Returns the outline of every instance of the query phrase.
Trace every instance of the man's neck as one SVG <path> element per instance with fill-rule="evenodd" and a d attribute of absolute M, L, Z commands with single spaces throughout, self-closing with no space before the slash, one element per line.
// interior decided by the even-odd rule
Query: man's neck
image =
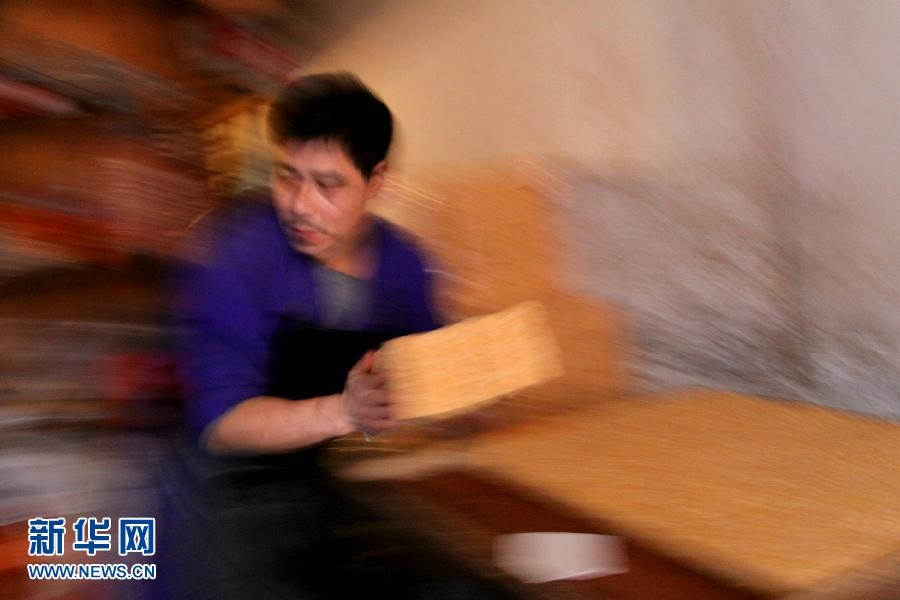
<path fill-rule="evenodd" d="M 370 278 L 374 273 L 377 261 L 377 253 L 374 241 L 375 235 L 375 220 L 370 214 L 362 219 L 356 232 L 344 243 L 335 248 L 334 252 L 320 258 L 318 262 L 328 269 L 361 279 Z"/>

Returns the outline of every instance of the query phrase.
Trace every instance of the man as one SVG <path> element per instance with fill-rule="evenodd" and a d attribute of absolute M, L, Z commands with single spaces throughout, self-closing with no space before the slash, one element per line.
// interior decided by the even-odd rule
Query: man
<path fill-rule="evenodd" d="M 433 328 L 437 325 L 430 304 L 429 282 L 419 253 L 399 233 L 367 212 L 368 202 L 378 194 L 384 182 L 393 121 L 388 108 L 356 79 L 344 73 L 303 77 L 287 87 L 270 110 L 270 131 L 274 142 L 271 187 L 272 208 L 256 206 L 242 212 L 217 242 L 213 264 L 197 277 L 185 317 L 190 329 L 187 347 L 188 381 L 191 388 L 189 423 L 209 451 L 219 454 L 288 452 L 356 431 L 376 434 L 393 426 L 384 376 L 372 373 L 372 354 L 363 355 L 344 380 L 304 386 L 311 396 L 292 395 L 293 401 L 270 394 L 284 384 L 283 371 L 273 372 L 273 359 L 293 360 L 295 371 L 287 376 L 306 381 L 321 375 L 321 368 L 299 363 L 303 357 L 273 357 L 274 343 L 284 335 L 287 324 L 371 334 L 370 346 L 382 339 Z M 323 357 L 307 350 L 306 360 Z M 319 388 L 329 393 L 312 395 Z"/>
<path fill-rule="evenodd" d="M 318 464 L 317 449 L 327 440 L 354 432 L 377 434 L 394 426 L 385 374 L 373 372 L 373 351 L 386 339 L 438 326 L 430 301 L 430 282 L 420 253 L 401 233 L 366 210 L 383 185 L 392 133 L 391 111 L 356 78 L 347 74 L 321 74 L 301 78 L 289 85 L 272 105 L 269 124 L 274 145 L 271 197 L 237 206 L 216 227 L 210 260 L 187 277 L 179 308 L 182 367 L 187 393 L 186 421 L 194 443 L 183 446 L 168 471 L 160 545 L 171 550 L 160 558 L 161 591 L 170 597 L 239 598 L 344 598 L 352 596 L 446 598 L 495 597 L 485 587 L 426 544 L 357 503 Z"/>

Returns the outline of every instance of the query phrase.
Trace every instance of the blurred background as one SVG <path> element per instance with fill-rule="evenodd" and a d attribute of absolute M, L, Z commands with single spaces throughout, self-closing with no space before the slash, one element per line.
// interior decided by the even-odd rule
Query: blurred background
<path fill-rule="evenodd" d="M 235 194 L 266 183 L 265 101 L 292 73 L 342 69 L 354 71 L 386 100 L 400 123 L 391 179 L 376 209 L 421 236 L 439 271 L 441 308 L 456 319 L 538 296 L 549 306 L 565 355 L 568 376 L 560 385 L 523 394 L 514 406 L 563 408 L 628 394 L 700 386 L 810 402 L 895 420 L 900 414 L 900 202 L 900 5 L 892 0 L 767 2 L 702 0 L 333 0 L 4 0 L 0 5 L 0 592 L 15 597 L 95 597 L 107 588 L 67 581 L 30 586 L 23 578 L 25 522 L 36 515 L 153 515 L 152 471 L 178 421 L 179 402 L 166 328 L 167 275 L 174 265 L 203 253 L 189 241 L 191 227 Z"/>

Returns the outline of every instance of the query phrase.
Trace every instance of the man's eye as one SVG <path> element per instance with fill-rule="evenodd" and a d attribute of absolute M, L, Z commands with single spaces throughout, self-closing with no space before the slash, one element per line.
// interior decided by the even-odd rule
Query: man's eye
<path fill-rule="evenodd" d="M 318 181 L 317 184 L 319 187 L 325 190 L 330 190 L 339 187 L 339 182 L 335 181 L 327 180 L 322 181 Z"/>

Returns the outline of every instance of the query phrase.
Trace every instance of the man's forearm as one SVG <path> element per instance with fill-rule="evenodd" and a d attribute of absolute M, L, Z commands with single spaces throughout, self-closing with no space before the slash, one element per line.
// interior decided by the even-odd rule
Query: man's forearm
<path fill-rule="evenodd" d="M 254 397 L 240 403 L 229 410 L 210 425 L 205 437 L 205 448 L 213 454 L 255 454 L 287 452 L 314 445 L 332 438 L 351 433 L 354 429 L 343 413 L 340 394 L 297 401 L 267 396 Z"/>

